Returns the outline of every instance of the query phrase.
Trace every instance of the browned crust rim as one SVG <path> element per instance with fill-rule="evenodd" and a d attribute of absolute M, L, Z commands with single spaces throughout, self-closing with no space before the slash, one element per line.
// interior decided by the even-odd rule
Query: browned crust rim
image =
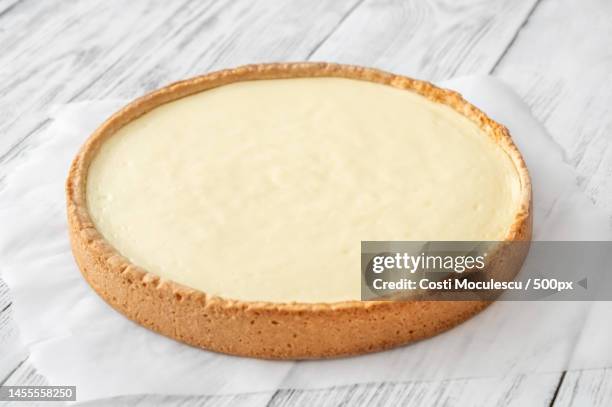
<path fill-rule="evenodd" d="M 491 119 L 456 92 L 439 88 L 430 83 L 369 68 L 325 63 L 275 63 L 250 65 L 220 71 L 175 83 L 137 99 L 116 113 L 102 124 L 90 137 L 80 150 L 71 166 L 66 185 L 68 222 L 73 251 L 82 272 L 88 282 L 107 302 L 130 318 L 166 335 L 200 346 L 231 353 L 268 357 L 313 357 L 367 352 L 407 342 L 405 338 L 399 341 L 363 349 L 331 351 L 292 355 L 297 351 L 286 351 L 287 355 L 263 352 L 250 352 L 237 348 L 224 349 L 219 346 L 208 346 L 207 342 L 183 337 L 176 333 L 176 327 L 166 330 L 154 321 L 143 321 L 139 313 L 130 311 L 125 295 L 111 296 L 112 284 L 122 284 L 123 289 L 135 283 L 141 283 L 143 287 L 152 288 L 159 294 L 160 304 L 174 303 L 179 309 L 183 303 L 196 304 L 204 309 L 222 310 L 225 314 L 234 315 L 238 312 L 245 311 L 269 315 L 278 314 L 286 315 L 321 314 L 342 310 L 353 313 L 396 310 L 408 311 L 416 305 L 410 302 L 373 301 L 369 302 L 351 301 L 332 303 L 281 303 L 232 300 L 209 295 L 205 293 L 159 277 L 131 263 L 114 249 L 96 229 L 88 211 L 86 200 L 86 184 L 88 168 L 101 143 L 130 121 L 160 105 L 202 91 L 234 82 L 254 80 L 305 77 L 338 77 L 369 81 L 415 92 L 435 102 L 446 104 L 471 120 L 498 143 L 514 162 L 521 185 L 520 208 L 504 241 L 518 240 L 527 241 L 531 239 L 531 184 L 527 168 L 507 129 Z M 460 320 L 432 332 L 410 336 L 410 340 L 426 337 L 460 323 L 486 306 L 487 302 L 475 301 L 470 307 L 456 305 L 464 309 Z M 113 282 L 108 286 L 91 271 L 92 266 L 113 274 Z M 450 305 L 457 302 L 446 302 L 445 307 Z"/>

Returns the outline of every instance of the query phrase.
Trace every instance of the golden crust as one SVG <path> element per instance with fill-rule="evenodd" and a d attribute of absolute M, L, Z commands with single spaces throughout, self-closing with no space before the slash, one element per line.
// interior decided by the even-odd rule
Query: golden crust
<path fill-rule="evenodd" d="M 521 206 L 505 240 L 529 241 L 531 237 L 531 184 L 526 166 L 507 129 L 494 121 L 455 92 L 437 87 L 429 83 L 368 68 L 324 63 L 279 63 L 251 65 L 217 72 L 172 84 L 138 99 L 116 113 L 97 129 L 86 142 L 72 163 L 66 184 L 68 224 L 73 253 L 82 274 L 95 291 L 115 309 L 134 321 L 161 334 L 198 347 L 231 354 L 272 359 L 304 359 L 343 356 L 378 351 L 432 336 L 461 323 L 489 305 L 487 301 L 353 301 L 334 303 L 285 303 L 249 302 L 219 298 L 158 277 L 131 263 L 114 249 L 97 230 L 88 212 L 85 194 L 88 168 L 100 144 L 127 123 L 160 105 L 195 93 L 234 82 L 251 80 L 300 77 L 341 77 L 374 82 L 414 91 L 433 101 L 448 105 L 475 122 L 504 149 L 514 162 L 521 184 Z M 513 274 L 518 271 L 526 255 L 526 249 L 513 257 Z"/>

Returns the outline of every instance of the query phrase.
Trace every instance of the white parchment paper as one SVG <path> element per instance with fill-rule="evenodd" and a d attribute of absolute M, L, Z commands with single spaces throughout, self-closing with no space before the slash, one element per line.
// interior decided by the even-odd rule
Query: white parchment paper
<path fill-rule="evenodd" d="M 153 333 L 129 321 L 106 305 L 83 280 L 70 254 L 65 217 L 64 182 L 71 160 L 88 135 L 108 116 L 123 105 L 125 101 L 99 101 L 58 106 L 50 115 L 53 123 L 44 131 L 45 142 L 27 155 L 18 169 L 9 175 L 0 203 L 0 269 L 14 296 L 14 310 L 24 344 L 29 348 L 31 361 L 54 385 L 77 385 L 79 400 L 142 393 L 177 394 L 219 394 L 266 391 L 283 387 L 312 388 L 365 382 L 448 379 L 557 371 L 569 368 L 612 366 L 612 351 L 608 348 L 612 332 L 597 321 L 612 314 L 610 303 L 565 302 L 499 302 L 462 325 L 434 338 L 394 350 L 364 356 L 324 361 L 291 362 L 257 360 L 217 354 L 190 347 Z M 467 77 L 440 84 L 459 91 L 469 100 L 509 128 L 529 167 L 534 187 L 535 240 L 611 240 L 610 213 L 595 207 L 577 186 L 577 174 L 563 159 L 562 152 L 517 96 L 502 83 L 490 77 Z"/>

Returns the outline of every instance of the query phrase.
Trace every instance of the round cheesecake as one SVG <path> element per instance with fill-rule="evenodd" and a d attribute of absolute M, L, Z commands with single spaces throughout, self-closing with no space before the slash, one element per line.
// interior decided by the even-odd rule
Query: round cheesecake
<path fill-rule="evenodd" d="M 140 98 L 111 117 L 90 137 L 73 162 L 67 184 L 68 217 L 73 253 L 86 280 L 110 305 L 138 323 L 183 342 L 221 352 L 267 358 L 313 358 L 358 354 L 387 348 L 434 335 L 469 318 L 489 303 L 482 301 L 361 301 L 361 241 L 385 240 L 450 241 L 528 241 L 531 236 L 531 187 L 526 167 L 507 130 L 453 92 L 427 83 L 367 68 L 315 63 L 254 65 L 218 72 L 177 83 Z M 517 272 L 526 252 L 510 256 Z"/>

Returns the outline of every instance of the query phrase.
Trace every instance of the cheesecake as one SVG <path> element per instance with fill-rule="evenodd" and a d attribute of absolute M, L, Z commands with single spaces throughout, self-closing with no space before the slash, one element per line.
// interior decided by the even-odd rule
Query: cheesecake
<path fill-rule="evenodd" d="M 507 130 L 454 92 L 428 83 L 368 68 L 319 63 L 257 64 L 218 72 L 175 83 L 136 100 L 108 119 L 86 142 L 72 164 L 67 183 L 67 210 L 73 254 L 85 279 L 105 301 L 132 320 L 166 336 L 213 351 L 263 358 L 302 359 L 351 355 L 389 348 L 437 334 L 469 318 L 489 304 L 484 301 L 361 301 L 361 241 L 514 241 L 531 239 L 531 188 L 527 169 Z M 524 254 L 515 263 L 518 270 Z"/>

